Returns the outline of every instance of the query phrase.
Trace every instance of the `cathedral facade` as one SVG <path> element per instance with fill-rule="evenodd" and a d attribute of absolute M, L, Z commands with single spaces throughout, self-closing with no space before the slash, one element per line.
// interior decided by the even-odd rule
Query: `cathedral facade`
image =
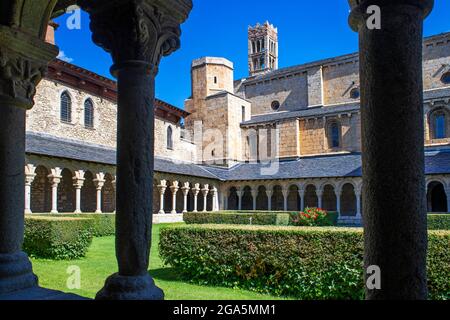
<path fill-rule="evenodd" d="M 155 221 L 174 221 L 182 219 L 182 213 L 187 211 L 260 210 L 294 211 L 309 207 L 319 207 L 340 213 L 340 223 L 360 224 L 362 210 L 361 131 L 358 53 L 351 54 L 286 68 L 279 68 L 278 31 L 272 24 L 265 23 L 248 28 L 248 53 L 249 77 L 235 80 L 233 63 L 222 57 L 205 57 L 193 61 L 191 69 L 192 93 L 182 109 L 159 100 L 155 100 L 155 168 L 153 197 Z M 50 64 L 48 76 L 38 85 L 34 108 L 27 113 L 26 213 L 115 212 L 115 189 L 117 90 L 115 82 L 67 62 L 56 60 Z M 425 38 L 423 46 L 424 114 L 427 199 L 429 212 L 450 212 L 450 33 Z M 380 128 L 389 140 L 389 128 Z"/>

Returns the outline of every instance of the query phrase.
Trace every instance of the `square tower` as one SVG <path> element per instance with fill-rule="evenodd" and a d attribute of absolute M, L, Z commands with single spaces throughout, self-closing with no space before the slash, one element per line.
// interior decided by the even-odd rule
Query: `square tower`
<path fill-rule="evenodd" d="M 262 25 L 258 23 L 256 26 L 248 28 L 248 46 L 249 68 L 249 72 L 251 76 L 257 75 L 278 69 L 278 30 L 271 24 L 267 21 Z"/>

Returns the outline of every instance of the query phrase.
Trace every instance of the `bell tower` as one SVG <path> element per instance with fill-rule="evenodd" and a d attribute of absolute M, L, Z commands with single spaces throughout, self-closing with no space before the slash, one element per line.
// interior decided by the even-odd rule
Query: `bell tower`
<path fill-rule="evenodd" d="M 267 21 L 262 25 L 258 23 L 256 26 L 248 28 L 248 50 L 249 70 L 250 76 L 253 76 L 278 69 L 278 29 Z"/>

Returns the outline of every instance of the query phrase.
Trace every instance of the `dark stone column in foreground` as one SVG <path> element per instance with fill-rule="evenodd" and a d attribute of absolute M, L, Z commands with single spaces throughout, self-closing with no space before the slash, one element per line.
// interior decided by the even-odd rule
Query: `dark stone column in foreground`
<path fill-rule="evenodd" d="M 151 196 L 153 192 L 154 128 L 154 82 L 160 59 L 179 48 L 180 25 L 186 18 L 192 7 L 191 0 L 165 0 L 115 1 L 81 0 L 80 4 L 90 15 L 94 42 L 112 54 L 114 64 L 111 70 L 113 75 L 118 78 L 118 120 L 117 143 L 117 169 L 116 254 L 120 271 L 108 278 L 103 289 L 97 295 L 97 299 L 107 300 L 118 299 L 142 299 L 155 300 L 164 298 L 163 291 L 156 287 L 148 271 L 151 240 L 153 200 Z"/>
<path fill-rule="evenodd" d="M 366 289 L 366 299 L 427 299 L 426 261 L 427 245 L 426 207 L 425 200 L 423 96 L 422 61 L 423 21 L 433 7 L 433 0 L 350 0 L 352 11 L 349 21 L 354 31 L 359 31 L 362 129 L 364 219 L 365 235 L 365 268 L 374 265 L 379 266 L 381 271 L 381 289 Z M 376 5 L 380 8 L 381 29 L 370 29 L 366 22 L 374 13 L 367 10 L 370 5 Z"/>
<path fill-rule="evenodd" d="M 27 291 L 37 289 L 37 278 L 32 271 L 32 266 L 27 255 L 22 250 L 22 246 L 24 234 L 25 158 L 25 122 L 26 110 L 32 108 L 36 86 L 47 69 L 47 63 L 57 55 L 57 48 L 45 43 L 36 37 L 0 24 L 0 175 L 1 179 L 0 188 L 0 300 L 12 298 L 17 294 L 22 299 L 28 299 Z"/>

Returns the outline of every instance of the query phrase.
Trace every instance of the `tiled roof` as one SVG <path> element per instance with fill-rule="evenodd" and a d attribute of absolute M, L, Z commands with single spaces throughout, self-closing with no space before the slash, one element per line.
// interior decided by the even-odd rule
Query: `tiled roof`
<path fill-rule="evenodd" d="M 205 166 L 155 157 L 154 169 L 158 172 L 170 173 L 228 181 L 298 179 L 344 177 L 358 177 L 362 176 L 361 165 L 361 153 L 330 155 L 307 157 L 270 164 L 254 163 L 243 163 L 230 168 L 225 168 Z M 42 134 L 27 132 L 26 149 L 27 153 L 112 165 L 116 165 L 116 153 L 115 149 Z M 450 149 L 426 151 L 426 175 L 443 174 L 450 174 Z"/>

